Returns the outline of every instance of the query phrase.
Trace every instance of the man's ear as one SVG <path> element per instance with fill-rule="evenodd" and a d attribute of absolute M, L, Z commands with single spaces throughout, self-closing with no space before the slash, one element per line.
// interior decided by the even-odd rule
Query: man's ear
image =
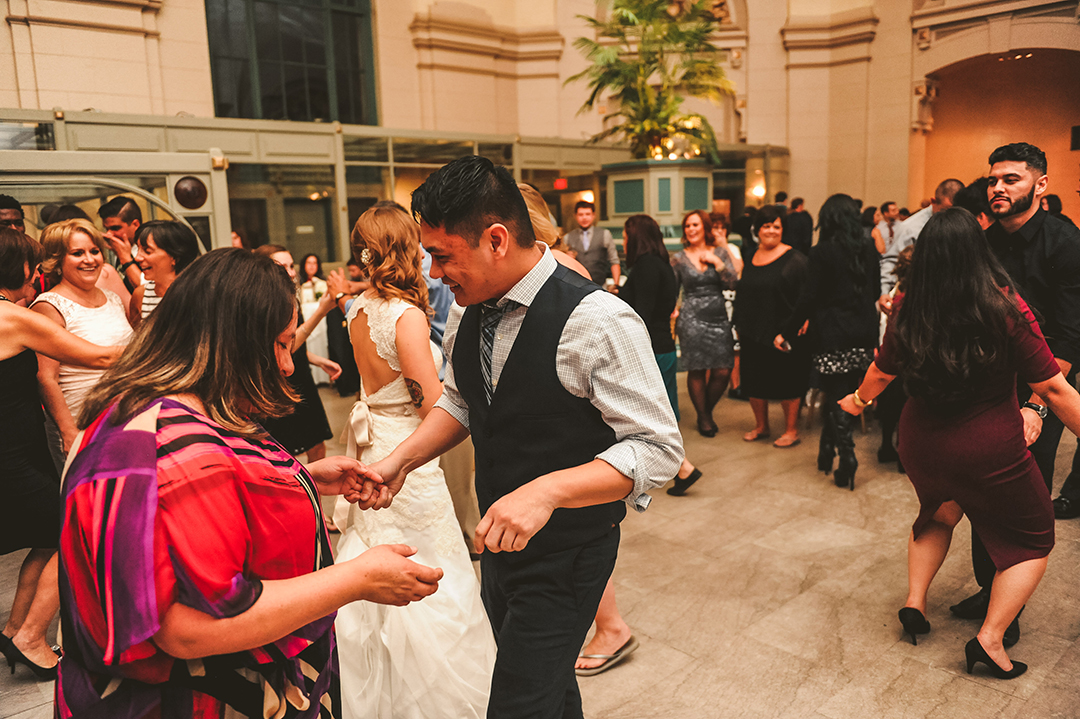
<path fill-rule="evenodd" d="M 488 227 L 486 241 L 490 242 L 492 252 L 495 257 L 500 259 L 505 257 L 513 240 L 507 227 L 500 223 L 496 223 Z"/>
<path fill-rule="evenodd" d="M 1048 176 L 1044 174 L 1036 181 L 1035 186 L 1035 191 L 1037 196 L 1044 195 L 1048 187 Z"/>

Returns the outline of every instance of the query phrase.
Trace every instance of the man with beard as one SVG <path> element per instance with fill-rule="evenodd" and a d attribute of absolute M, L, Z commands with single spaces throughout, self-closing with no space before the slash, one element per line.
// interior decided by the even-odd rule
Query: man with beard
<path fill-rule="evenodd" d="M 1066 379 L 1073 383 L 1080 356 L 1080 230 L 1052 216 L 1041 208 L 1039 200 L 1046 191 L 1048 183 L 1046 156 L 1038 147 L 1025 143 L 1014 143 L 997 148 L 991 155 L 987 195 L 995 222 L 986 231 L 987 241 L 1015 284 L 1014 288 L 1034 311 L 1049 345 Z M 1025 437 L 1041 472 L 1049 493 L 1052 489 L 1055 459 L 1063 428 L 1062 421 L 1046 408 L 1039 397 L 1032 395 L 1022 405 Z M 962 618 L 981 618 L 985 616 L 995 568 L 979 537 L 972 532 L 973 570 L 982 590 L 949 609 Z M 1080 486 L 1074 486 L 1053 502 L 1057 518 L 1080 517 Z M 1005 633 L 1005 647 L 1012 646 L 1019 638 L 1019 614 Z M 1023 401 L 1030 392 L 1024 390 L 1018 398 Z"/>

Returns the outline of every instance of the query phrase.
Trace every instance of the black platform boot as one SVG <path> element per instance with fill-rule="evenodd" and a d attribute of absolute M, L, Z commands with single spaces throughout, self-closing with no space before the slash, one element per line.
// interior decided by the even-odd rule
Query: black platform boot
<path fill-rule="evenodd" d="M 834 483 L 839 487 L 847 486 L 850 490 L 854 491 L 854 481 L 858 463 L 855 453 L 853 431 L 855 418 L 836 405 L 832 410 L 834 419 L 834 439 L 839 458 L 837 469 L 834 473 Z"/>

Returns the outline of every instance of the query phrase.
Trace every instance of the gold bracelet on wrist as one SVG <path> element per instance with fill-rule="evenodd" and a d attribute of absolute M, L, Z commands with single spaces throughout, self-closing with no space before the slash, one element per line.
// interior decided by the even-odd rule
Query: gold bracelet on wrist
<path fill-rule="evenodd" d="M 860 408 L 864 408 L 870 405 L 872 403 L 867 401 L 863 400 L 859 394 L 858 390 L 857 388 L 853 394 L 853 399 L 856 406 Z"/>

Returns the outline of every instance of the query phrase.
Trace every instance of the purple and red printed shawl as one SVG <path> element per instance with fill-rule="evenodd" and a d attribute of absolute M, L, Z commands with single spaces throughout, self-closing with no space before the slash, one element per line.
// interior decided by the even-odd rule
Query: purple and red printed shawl
<path fill-rule="evenodd" d="M 125 423 L 112 424 L 110 410 L 85 431 L 65 476 L 59 574 L 65 655 L 56 687 L 56 716 L 62 719 L 206 719 L 233 716 L 327 719 L 341 715 L 333 615 L 312 623 L 271 644 L 248 651 L 190 661 L 179 660 L 164 653 L 151 641 L 168 607 L 178 602 L 220 619 L 241 614 L 258 601 L 264 580 L 285 579 L 312 572 L 333 562 L 315 487 L 303 467 L 272 440 L 250 440 L 227 430 L 175 400 L 157 400 Z"/>

